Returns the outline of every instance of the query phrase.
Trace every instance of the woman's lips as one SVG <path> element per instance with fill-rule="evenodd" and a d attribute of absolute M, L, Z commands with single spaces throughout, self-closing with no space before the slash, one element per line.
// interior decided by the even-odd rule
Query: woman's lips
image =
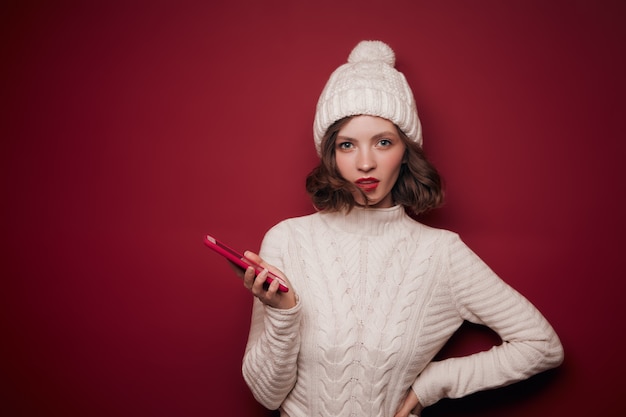
<path fill-rule="evenodd" d="M 366 192 L 371 192 L 375 190 L 378 186 L 379 184 L 379 180 L 375 178 L 360 178 L 362 179 L 358 179 L 355 183 L 359 188 Z"/>

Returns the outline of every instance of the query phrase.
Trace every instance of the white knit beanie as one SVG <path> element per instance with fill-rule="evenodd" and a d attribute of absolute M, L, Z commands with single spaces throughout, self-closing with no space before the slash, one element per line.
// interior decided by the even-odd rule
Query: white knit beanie
<path fill-rule="evenodd" d="M 321 155 L 321 142 L 326 131 L 334 122 L 347 116 L 362 115 L 378 116 L 392 121 L 412 140 L 422 146 L 422 131 L 413 94 L 403 74 L 395 69 L 395 54 L 388 45 L 380 41 L 361 41 L 350 53 L 347 63 L 342 65 L 333 72 L 321 94 L 317 105 L 314 123 L 314 139 L 317 152 Z"/>

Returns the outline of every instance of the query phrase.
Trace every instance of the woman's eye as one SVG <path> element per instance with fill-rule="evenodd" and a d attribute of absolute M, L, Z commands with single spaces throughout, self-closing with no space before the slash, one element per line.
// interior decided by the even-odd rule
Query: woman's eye
<path fill-rule="evenodd" d="M 353 144 L 350 142 L 342 142 L 338 144 L 337 147 L 342 150 L 346 150 L 352 148 Z"/>
<path fill-rule="evenodd" d="M 389 146 L 392 144 L 392 141 L 388 139 L 382 139 L 379 141 L 379 145 L 384 147 Z"/>

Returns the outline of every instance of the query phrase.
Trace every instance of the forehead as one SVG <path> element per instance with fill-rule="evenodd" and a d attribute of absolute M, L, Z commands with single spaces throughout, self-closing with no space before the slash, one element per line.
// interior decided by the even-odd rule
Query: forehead
<path fill-rule="evenodd" d="M 363 115 L 359 115 L 350 119 L 338 132 L 338 136 L 343 137 L 347 137 L 356 139 L 361 138 L 367 138 L 384 133 L 391 134 L 395 134 L 397 133 L 395 125 L 387 119 L 375 116 Z"/>

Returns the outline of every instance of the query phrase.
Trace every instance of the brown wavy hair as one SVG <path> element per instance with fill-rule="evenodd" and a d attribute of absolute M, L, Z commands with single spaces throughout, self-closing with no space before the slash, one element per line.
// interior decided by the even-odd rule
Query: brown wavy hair
<path fill-rule="evenodd" d="M 417 215 L 438 207 L 442 205 L 444 197 L 442 179 L 436 169 L 428 160 L 422 148 L 416 143 L 410 139 L 396 125 L 396 130 L 406 146 L 404 161 L 401 167 L 399 176 L 391 192 L 394 204 L 402 205 L 409 214 Z M 361 206 L 355 200 L 353 194 L 355 190 L 362 193 L 365 202 L 369 201 L 363 191 L 342 177 L 336 165 L 335 152 L 335 142 L 339 131 L 354 115 L 339 120 L 329 127 L 321 142 L 321 157 L 320 164 L 310 172 L 306 179 L 306 190 L 318 210 L 329 211 L 351 210 L 354 206 Z"/>

